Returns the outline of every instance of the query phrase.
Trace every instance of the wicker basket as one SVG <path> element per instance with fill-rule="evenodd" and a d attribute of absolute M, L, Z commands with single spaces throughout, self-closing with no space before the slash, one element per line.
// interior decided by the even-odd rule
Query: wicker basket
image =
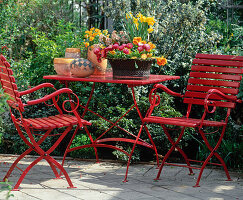
<path fill-rule="evenodd" d="M 111 65 L 113 72 L 113 78 L 118 79 L 146 79 L 149 77 L 150 73 L 151 63 L 152 65 L 153 60 L 146 61 L 144 60 L 126 59 L 108 59 Z"/>

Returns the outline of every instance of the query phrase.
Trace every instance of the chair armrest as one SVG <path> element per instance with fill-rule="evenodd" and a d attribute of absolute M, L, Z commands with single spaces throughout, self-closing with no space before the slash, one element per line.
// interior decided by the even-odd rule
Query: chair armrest
<path fill-rule="evenodd" d="M 216 109 L 216 106 L 214 101 L 209 99 L 211 95 L 215 95 L 219 96 L 224 100 L 228 100 L 228 101 L 241 103 L 242 101 L 238 99 L 237 98 L 236 96 L 232 96 L 226 95 L 222 92 L 216 89 L 210 89 L 209 91 L 208 89 L 208 94 L 206 96 L 204 100 L 204 107 L 208 113 L 214 113 Z M 210 106 L 213 107 L 211 111 L 209 111 L 208 107 Z"/>
<path fill-rule="evenodd" d="M 55 89 L 53 84 L 49 83 L 44 83 L 42 84 L 41 84 L 30 89 L 23 91 L 19 92 L 19 95 L 22 96 L 28 94 L 33 93 L 33 92 L 46 87 L 50 87 Z"/>
<path fill-rule="evenodd" d="M 173 96 L 181 97 L 185 96 L 179 93 L 177 93 L 171 90 L 165 86 L 161 84 L 156 84 L 155 83 L 154 88 L 158 89 L 157 88 L 161 89 L 167 93 Z"/>
<path fill-rule="evenodd" d="M 205 100 L 207 99 L 208 101 L 209 96 L 214 94 L 219 96 L 226 100 L 230 101 L 235 102 L 241 103 L 242 101 L 235 96 L 232 96 L 226 95 L 222 92 L 216 89 L 211 89 L 207 91 L 209 92 L 208 93 L 206 97 L 205 96 Z"/>
<path fill-rule="evenodd" d="M 60 89 L 48 95 L 44 96 L 44 97 L 39 99 L 33 100 L 27 102 L 27 105 L 33 105 L 41 103 L 53 98 L 54 97 L 60 94 L 65 93 L 73 93 L 71 89 L 67 88 L 64 88 Z"/>

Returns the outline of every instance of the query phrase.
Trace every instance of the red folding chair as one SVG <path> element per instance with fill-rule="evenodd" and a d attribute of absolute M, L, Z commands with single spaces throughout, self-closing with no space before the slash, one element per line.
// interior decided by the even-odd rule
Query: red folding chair
<path fill-rule="evenodd" d="M 196 183 L 194 187 L 199 187 L 199 184 L 203 171 L 207 164 L 223 166 L 225 172 L 228 180 L 231 180 L 230 176 L 223 158 L 219 155 L 218 150 L 226 129 L 227 124 L 231 109 L 235 108 L 236 102 L 243 102 L 237 98 L 236 94 L 238 94 L 243 71 L 243 56 L 219 55 L 197 54 L 196 57 L 193 61 L 185 94 L 183 95 L 174 92 L 162 85 L 158 84 L 151 90 L 149 98 L 151 105 L 142 123 L 155 123 L 160 124 L 164 132 L 172 146 L 171 147 L 164 157 L 159 169 L 156 179 L 159 179 L 163 166 L 166 164 L 185 167 L 189 168 L 190 174 L 193 174 L 192 169 L 200 169 L 200 171 Z M 194 128 L 201 136 L 210 153 L 205 161 L 200 161 L 188 159 L 188 158 L 184 151 L 178 146 L 183 136 L 186 127 Z M 154 108 L 160 104 L 160 96 L 156 92 L 160 89 L 174 96 L 183 98 L 183 103 L 188 104 L 186 116 L 182 117 L 169 118 L 156 116 L 153 113 Z M 166 161 L 174 150 L 176 150 L 181 154 L 185 161 L 186 165 L 182 165 L 170 163 L 166 163 Z M 218 107 L 221 107 L 226 110 L 226 115 L 224 120 L 220 121 L 211 121 L 207 116 L 213 114 Z M 200 119 L 191 118 L 191 112 L 193 105 L 204 106 L 202 115 Z M 181 130 L 178 136 L 175 140 L 172 139 L 168 125 L 177 126 L 181 127 Z M 217 132 L 221 133 L 217 140 L 217 142 L 215 146 L 209 143 L 207 135 L 212 135 Z M 191 166 L 190 162 L 194 162 L 202 162 L 201 167 L 195 167 Z M 211 163 L 210 160 L 214 155 L 219 161 L 219 163 Z M 212 131 L 208 129 L 217 129 Z"/>
<path fill-rule="evenodd" d="M 11 166 L 4 178 L 3 181 L 7 180 L 12 172 L 16 168 L 23 172 L 13 189 L 17 191 L 19 186 L 30 169 L 43 159 L 45 159 L 49 164 L 56 178 L 60 178 L 60 174 L 64 174 L 70 188 L 74 187 L 66 171 L 61 164 L 60 164 L 52 157 L 50 155 L 56 148 L 68 133 L 72 130 L 73 126 L 77 125 L 77 126 L 74 132 L 75 135 L 80 128 L 84 128 L 87 133 L 88 133 L 87 125 L 92 125 L 87 121 L 81 119 L 77 111 L 79 104 L 79 98 L 68 88 L 63 88 L 41 98 L 35 100 L 31 100 L 26 103 L 22 103 L 21 97 L 25 95 L 30 94 L 42 88 L 51 88 L 55 89 L 51 83 L 44 83 L 25 91 L 19 92 L 13 76 L 13 71 L 3 55 L 0 55 L 0 81 L 5 93 L 9 96 L 9 100 L 7 102 L 10 108 L 10 114 L 19 135 L 29 147 L 26 151 L 19 156 Z M 55 106 L 59 113 L 57 115 L 40 118 L 25 118 L 24 115 L 25 107 L 42 103 L 48 105 L 47 100 L 51 100 L 53 104 L 48 106 Z M 22 170 L 17 165 L 19 161 L 34 150 L 40 156 L 32 162 L 26 169 Z M 41 143 L 43 143 L 46 138 L 52 136 L 59 136 L 55 143 L 51 146 L 49 150 L 44 151 L 41 147 Z M 68 99 L 63 102 L 61 108 L 58 104 L 59 95 L 65 95 L 66 93 Z M 63 128 L 65 128 L 63 132 L 51 134 L 54 129 Z M 67 111 L 67 106 L 71 107 L 71 111 Z M 75 101 L 70 97 L 76 97 Z M 62 173 L 58 173 L 57 169 Z M 68 114 L 73 113 L 74 115 Z"/>

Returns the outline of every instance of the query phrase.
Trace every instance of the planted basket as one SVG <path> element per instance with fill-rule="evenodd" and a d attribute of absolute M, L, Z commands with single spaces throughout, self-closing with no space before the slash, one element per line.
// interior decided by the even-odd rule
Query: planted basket
<path fill-rule="evenodd" d="M 118 79 L 146 79 L 149 77 L 150 73 L 151 64 L 153 63 L 153 60 L 144 60 L 126 59 L 108 59 L 111 65 L 113 72 L 113 78 Z"/>

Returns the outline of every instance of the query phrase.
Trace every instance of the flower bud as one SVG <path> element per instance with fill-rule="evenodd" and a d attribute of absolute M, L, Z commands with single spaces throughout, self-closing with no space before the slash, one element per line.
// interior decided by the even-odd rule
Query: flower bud
<path fill-rule="evenodd" d="M 119 49 L 121 52 L 124 48 L 124 47 L 123 45 L 119 46 L 118 50 Z"/>
<path fill-rule="evenodd" d="M 123 48 L 123 53 L 127 54 L 131 53 L 129 51 L 129 49 L 125 48 L 124 50 Z"/>
<path fill-rule="evenodd" d="M 143 47 L 146 51 L 149 51 L 150 49 L 151 48 L 149 44 L 144 44 Z"/>
<path fill-rule="evenodd" d="M 126 43 L 126 48 L 131 49 L 133 48 L 133 44 L 132 43 L 128 43 L 127 45 Z"/>
<path fill-rule="evenodd" d="M 116 44 L 112 45 L 113 50 L 114 49 L 118 49 L 119 48 L 119 44 L 118 43 L 114 43 Z"/>
<path fill-rule="evenodd" d="M 100 49 L 98 48 L 94 48 L 93 51 L 95 55 L 96 53 L 96 55 L 100 53 Z"/>
<path fill-rule="evenodd" d="M 143 47 L 139 46 L 138 48 L 139 54 L 142 50 L 143 52 Z"/>

